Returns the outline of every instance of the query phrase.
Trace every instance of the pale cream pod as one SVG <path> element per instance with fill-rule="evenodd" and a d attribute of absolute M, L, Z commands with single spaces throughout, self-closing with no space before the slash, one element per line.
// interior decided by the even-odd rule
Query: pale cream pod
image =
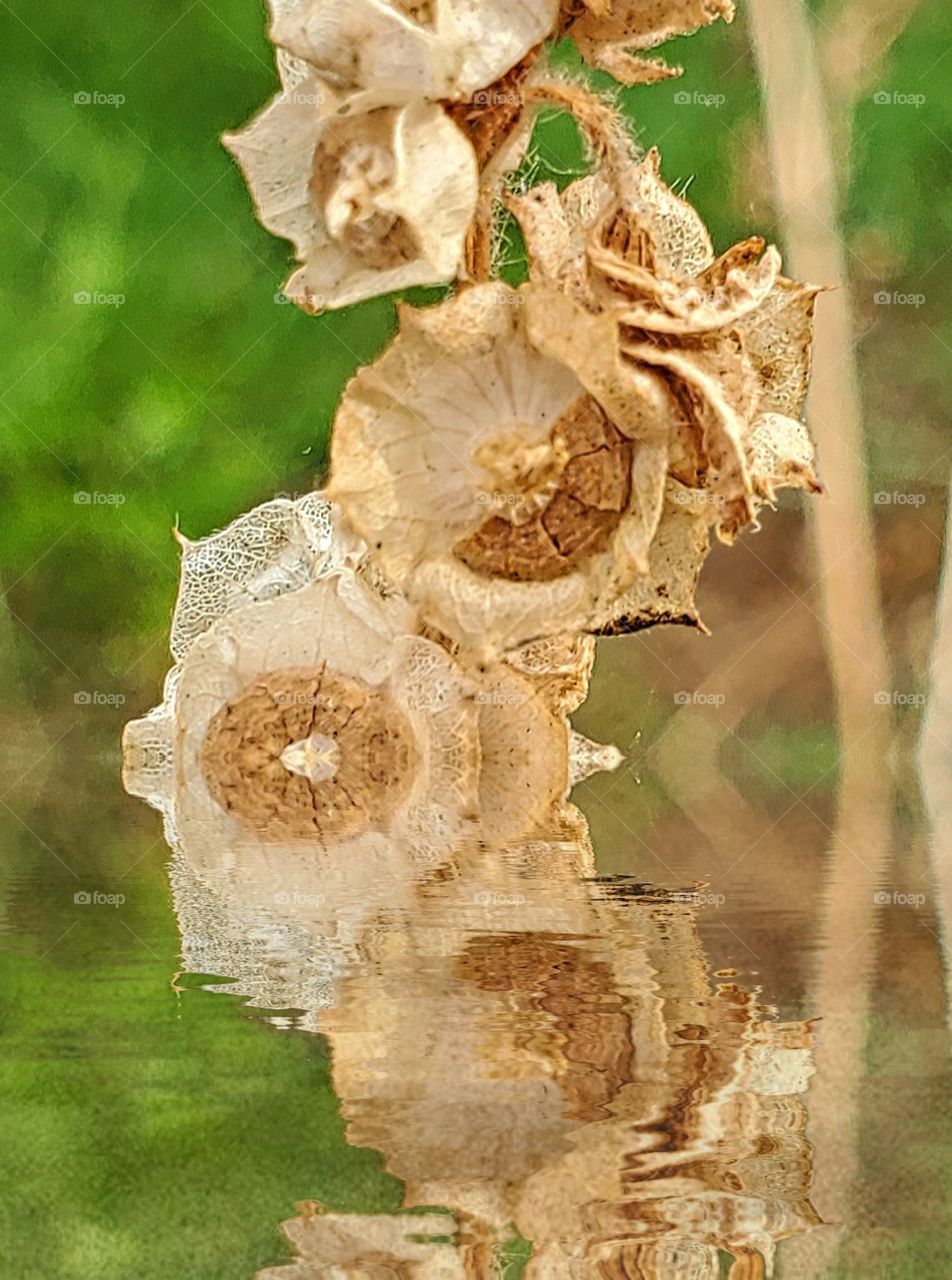
<path fill-rule="evenodd" d="M 277 1 L 270 35 L 277 46 L 311 66 L 318 76 L 348 98 L 348 110 L 363 111 L 384 105 L 399 105 L 419 99 L 457 101 L 469 98 L 504 75 L 555 30 L 560 0 L 351 0 L 345 5 L 336 0 L 301 0 L 290 4 Z"/>
<path fill-rule="evenodd" d="M 354 116 L 341 114 L 342 100 L 312 75 L 285 89 L 243 130 L 222 139 L 241 167 L 252 194 L 259 219 L 268 230 L 291 241 L 301 266 L 283 287 L 288 298 L 311 311 L 343 307 L 373 296 L 419 285 L 433 285 L 454 281 L 462 267 L 467 233 L 476 207 L 478 184 L 476 156 L 469 141 L 440 105 L 419 100 Z"/>
<path fill-rule="evenodd" d="M 417 612 L 384 577 L 322 494 L 267 502 L 201 542 L 182 542 L 181 584 L 172 627 L 173 666 L 162 705 L 125 728 L 123 769 L 127 788 L 164 812 L 171 843 L 199 867 L 226 848 L 250 868 L 275 856 L 291 875 L 303 849 L 332 853 L 335 864 L 358 852 L 365 867 L 387 866 L 394 856 L 432 866 L 477 829 L 481 838 L 515 839 L 531 835 L 562 807 L 571 785 L 594 770 L 618 766 L 620 755 L 570 732 L 567 716 L 585 696 L 594 653 L 590 640 L 569 635 L 513 653 L 511 663 L 467 671 L 442 645 L 417 633 Z"/>
<path fill-rule="evenodd" d="M 614 616 L 618 599 L 650 566 L 650 548 L 661 517 L 668 463 L 663 385 L 646 379 L 646 395 L 633 400 L 628 418 L 612 418 L 567 365 L 541 353 L 529 340 L 523 314 L 524 295 L 499 283 L 471 287 L 446 304 L 422 311 L 401 310 L 401 333 L 378 362 L 361 370 L 346 390 L 333 431 L 330 493 L 383 568 L 430 623 L 470 652 L 486 659 L 543 636 L 598 629 Z"/>

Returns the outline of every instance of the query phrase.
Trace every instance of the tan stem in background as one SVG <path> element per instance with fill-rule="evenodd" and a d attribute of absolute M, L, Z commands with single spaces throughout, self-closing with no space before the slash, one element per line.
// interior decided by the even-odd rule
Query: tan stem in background
<path fill-rule="evenodd" d="M 949 765 L 952 754 L 952 490 L 947 511 L 943 569 L 937 600 L 935 634 L 930 663 L 929 702 L 919 745 L 919 769 L 931 827 L 930 854 L 937 918 L 940 925 L 946 972 L 948 1019 L 952 1027 L 952 770 Z"/>
<path fill-rule="evenodd" d="M 891 726 L 888 712 L 874 697 L 890 687 L 867 485 L 862 421 L 844 244 L 838 226 L 839 203 L 825 99 L 808 12 L 803 0 L 755 0 L 747 10 L 760 73 L 777 208 L 790 266 L 796 277 L 839 287 L 818 308 L 810 416 L 829 497 L 809 505 L 822 597 L 826 647 L 836 692 L 843 758 L 838 835 L 830 850 L 825 914 L 818 943 L 817 978 L 808 1003 L 822 1017 L 817 1080 L 810 1099 L 811 1135 L 816 1148 L 814 1201 L 825 1219 L 841 1225 L 788 1244 L 784 1259 L 785 1277 L 831 1276 L 835 1254 L 853 1213 L 852 1193 L 858 1166 L 859 1086 L 863 1076 L 869 1002 L 876 955 L 877 923 L 874 897 L 888 867 L 889 787 L 885 761 Z"/>
<path fill-rule="evenodd" d="M 837 1255 L 845 1235 L 855 1232 L 857 1214 L 863 1210 L 859 1195 L 861 1103 L 872 996 L 879 947 L 880 923 L 876 898 L 888 866 L 891 848 L 892 786 L 870 786 L 871 779 L 848 771 L 842 788 L 836 833 L 829 850 L 830 874 L 824 893 L 824 910 L 817 945 L 818 977 L 808 999 L 810 1012 L 819 1016 L 815 1075 L 808 1098 L 808 1135 L 814 1147 L 812 1201 L 828 1226 L 785 1242 L 781 1254 L 783 1280 L 830 1280 L 837 1275 Z"/>
<path fill-rule="evenodd" d="M 791 270 L 799 278 L 837 287 L 817 307 L 815 356 L 809 418 L 817 441 L 822 475 L 830 496 L 809 505 L 822 596 L 826 644 L 837 697 L 843 746 L 851 754 L 861 744 L 866 759 L 882 758 L 890 729 L 888 711 L 875 703 L 875 694 L 890 687 L 867 485 L 862 421 L 844 246 L 838 227 L 838 202 L 824 98 L 806 6 L 790 0 L 758 0 L 747 9 L 761 75 L 777 208 Z"/>

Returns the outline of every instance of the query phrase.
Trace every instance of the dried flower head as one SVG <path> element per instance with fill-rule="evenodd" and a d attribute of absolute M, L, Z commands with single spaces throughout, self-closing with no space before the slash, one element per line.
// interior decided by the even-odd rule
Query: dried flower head
<path fill-rule="evenodd" d="M 560 0 L 351 0 L 345 5 L 336 0 L 299 0 L 295 3 L 275 5 L 271 34 L 276 46 L 309 65 L 320 79 L 347 98 L 350 112 L 386 105 L 400 105 L 423 99 L 453 101 L 467 99 L 502 76 L 556 28 Z"/>
<path fill-rule="evenodd" d="M 610 414 L 566 363 L 543 353 L 527 335 L 522 294 L 498 283 L 471 287 L 446 304 L 423 311 L 402 310 L 401 333 L 381 359 L 359 372 L 345 393 L 333 431 L 331 492 L 385 571 L 406 592 L 428 622 L 471 651 L 492 655 L 542 636 L 594 628 L 613 617 L 618 598 L 649 565 L 650 548 L 662 513 L 668 458 L 664 426 L 669 397 L 662 379 L 648 371 L 626 414 Z"/>
<path fill-rule="evenodd" d="M 627 85 L 649 83 L 681 74 L 680 69 L 668 67 L 662 60 L 635 56 L 677 36 L 689 34 L 719 19 L 731 22 L 734 15 L 733 0 L 567 0 L 564 26 L 572 36 L 586 61 L 608 72 L 617 80 Z"/>
<path fill-rule="evenodd" d="M 267 503 L 201 543 L 183 542 L 182 586 L 172 629 L 176 661 L 161 708 L 126 727 L 124 764 L 127 788 L 163 809 L 194 862 L 216 841 L 225 847 L 307 843 L 320 848 L 376 848 L 382 834 L 426 856 L 444 857 L 477 825 L 482 838 L 529 834 L 563 803 L 571 783 L 593 768 L 615 767 L 620 757 L 570 733 L 565 714 L 583 698 L 593 658 L 589 642 L 568 637 L 513 655 L 515 662 L 467 672 L 443 645 L 416 633 L 416 613 L 366 559 L 364 548 L 341 528 L 332 506 L 319 495 Z M 532 804 L 525 804 L 524 779 L 531 779 Z"/>
<path fill-rule="evenodd" d="M 759 503 L 772 501 L 779 486 L 817 487 L 810 439 L 799 419 L 808 383 L 813 310 L 818 289 L 782 277 L 779 252 L 754 236 L 716 257 L 706 229 L 695 210 L 661 181 L 657 151 L 651 151 L 615 192 L 599 177 L 586 179 L 560 196 L 551 184 L 510 201 L 526 235 L 533 282 L 526 291 L 526 326 L 537 348 L 567 364 L 610 413 L 625 413 L 632 397 L 642 397 L 646 373 L 663 378 L 673 410 L 667 423 L 670 477 L 710 503 L 712 522 L 727 539 L 755 517 Z"/>
<path fill-rule="evenodd" d="M 302 266 L 285 285 L 286 296 L 311 311 L 345 306 L 369 297 L 416 285 L 436 284 L 455 280 L 463 260 L 466 238 L 476 205 L 478 184 L 476 160 L 471 144 L 438 104 L 421 101 L 344 116 L 337 96 L 311 76 L 286 89 L 242 132 L 225 136 L 224 141 L 241 166 L 256 203 L 259 219 L 268 230 L 291 241 Z"/>

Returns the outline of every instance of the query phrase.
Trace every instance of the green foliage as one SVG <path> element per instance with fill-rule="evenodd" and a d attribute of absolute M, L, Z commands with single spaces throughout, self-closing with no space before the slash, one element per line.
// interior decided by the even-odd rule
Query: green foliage
<path fill-rule="evenodd" d="M 392 1210 L 401 1194 L 375 1154 L 346 1147 L 321 1039 L 267 1027 L 235 998 L 169 986 L 178 951 L 155 815 L 116 802 L 116 742 L 122 718 L 154 702 L 168 661 L 165 638 L 178 568 L 171 527 L 199 537 L 272 495 L 309 489 L 324 466 L 329 427 L 342 386 L 394 331 L 389 299 L 314 320 L 278 298 L 291 254 L 256 223 L 244 183 L 217 139 L 263 105 L 276 83 L 257 0 L 175 0 L 115 9 L 13 0 L 3 7 L 7 124 L 0 182 L 0 318 L 7 370 L 0 391 L 0 553 L 13 626 L 0 614 L 3 669 L 19 687 L 8 714 L 26 733 L 35 709 L 72 737 L 31 776 L 35 800 L 4 854 L 0 882 L 11 944 L 0 989 L 7 1048 L 0 1075 L 7 1186 L 0 1224 L 0 1272 L 24 1280 L 233 1280 L 284 1255 L 276 1225 L 309 1195 L 339 1209 Z M 844 204 L 858 316 L 867 333 L 860 348 L 877 488 L 922 472 L 948 392 L 949 323 L 939 314 L 952 268 L 952 210 L 934 197 L 948 170 L 943 124 L 952 106 L 952 81 L 940 56 L 952 37 L 952 13 L 922 4 L 883 68 L 883 89 L 927 95 L 923 108 L 883 108 L 864 95 L 844 143 L 852 158 Z M 732 28 L 716 25 L 666 51 L 686 68 L 685 79 L 621 94 L 643 145 L 660 144 L 667 181 L 685 184 L 721 248 L 753 229 L 773 232 L 757 154 L 759 96 L 742 19 Z M 760 736 L 752 745 L 783 783 L 802 788 L 824 772 L 832 751 L 827 728 Z M 899 1238 L 884 1275 L 945 1275 L 936 1237 L 917 1231 Z M 129 905 L 84 916 L 71 903 L 77 886 L 59 858 L 94 888 L 128 884 Z M 111 690 L 128 698 L 124 708 L 72 729 L 75 690 Z M 569 126 L 552 119 L 538 133 L 551 168 L 575 162 Z M 877 288 L 926 293 L 924 308 L 877 314 L 870 301 Z M 118 495 L 122 503 L 76 503 L 76 493 Z M 929 1155 L 945 1185 L 947 1144 Z M 81 294 L 121 295 L 122 305 L 75 300 Z M 645 733 L 662 727 L 645 693 Z M 74 99 L 77 94 L 126 97 L 120 105 Z M 507 1257 L 507 1275 L 518 1276 L 523 1256 Z M 678 94 L 724 98 L 716 105 Z"/>

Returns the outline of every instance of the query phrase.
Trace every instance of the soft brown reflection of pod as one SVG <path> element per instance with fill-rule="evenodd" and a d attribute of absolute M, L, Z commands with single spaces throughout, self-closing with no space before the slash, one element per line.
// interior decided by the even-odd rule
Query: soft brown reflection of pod
<path fill-rule="evenodd" d="M 590 883 L 591 853 L 577 818 L 562 842 L 469 851 L 416 888 L 415 903 L 399 921 L 380 919 L 365 935 L 364 963 L 342 977 L 319 1025 L 331 1042 L 333 1079 L 352 1142 L 381 1150 L 389 1170 L 406 1182 L 405 1206 L 440 1204 L 453 1211 L 466 1241 L 496 1247 L 514 1228 L 534 1246 L 526 1274 L 539 1280 L 630 1277 L 715 1279 L 720 1249 L 734 1255 L 736 1276 L 771 1274 L 777 1241 L 819 1223 L 809 1202 L 810 1158 L 802 1096 L 811 1075 L 811 1030 L 807 1024 L 778 1025 L 752 994 L 731 983 L 713 986 L 686 896 Z M 312 1240 L 300 1272 L 276 1270 L 266 1275 L 319 1275 L 331 1261 Z M 491 1276 L 487 1261 L 474 1267 L 468 1254 L 465 1275 Z"/>

